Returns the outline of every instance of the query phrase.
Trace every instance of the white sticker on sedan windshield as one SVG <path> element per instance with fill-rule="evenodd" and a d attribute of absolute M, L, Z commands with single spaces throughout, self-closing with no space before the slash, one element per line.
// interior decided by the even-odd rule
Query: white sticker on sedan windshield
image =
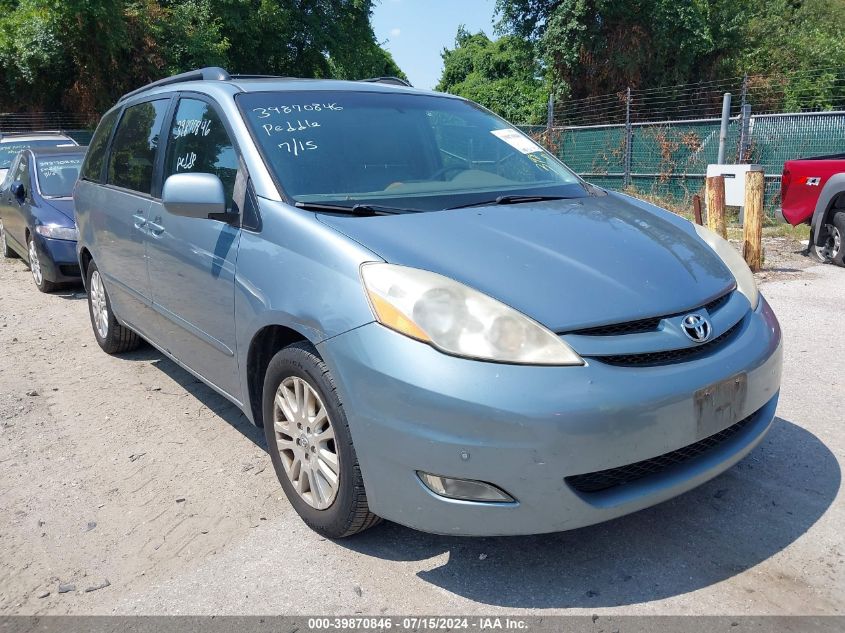
<path fill-rule="evenodd" d="M 512 129 L 491 130 L 492 134 L 513 147 L 522 153 L 529 154 L 542 151 L 542 148 L 534 142 L 517 131 Z"/>

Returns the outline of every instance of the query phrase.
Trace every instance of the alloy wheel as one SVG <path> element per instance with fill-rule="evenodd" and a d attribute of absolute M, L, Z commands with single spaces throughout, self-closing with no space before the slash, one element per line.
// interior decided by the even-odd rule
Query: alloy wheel
<path fill-rule="evenodd" d="M 276 442 L 284 470 L 298 495 L 313 508 L 323 511 L 333 504 L 339 488 L 339 457 L 335 442 L 334 430 L 326 407 L 316 390 L 307 381 L 295 376 L 289 376 L 282 381 L 275 395 L 273 420 Z"/>
<path fill-rule="evenodd" d="M 30 239 L 28 248 L 29 262 L 30 269 L 34 280 L 37 286 L 41 286 L 43 282 L 43 274 L 34 240 Z"/>
<path fill-rule="evenodd" d="M 89 289 L 91 309 L 95 327 L 100 338 L 104 340 L 108 337 L 108 325 L 109 319 L 108 306 L 106 300 L 105 289 L 99 271 L 95 270 L 91 276 Z"/>

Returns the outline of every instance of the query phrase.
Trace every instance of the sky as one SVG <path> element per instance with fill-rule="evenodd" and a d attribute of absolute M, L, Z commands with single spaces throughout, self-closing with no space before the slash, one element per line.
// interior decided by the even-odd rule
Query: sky
<path fill-rule="evenodd" d="M 472 33 L 482 30 L 489 36 L 493 37 L 493 17 L 495 0 L 377 0 L 372 21 L 377 40 L 393 55 L 394 59 L 415 87 L 431 89 L 438 83 L 442 70 L 441 52 L 443 48 L 453 48 L 457 29 L 462 23 Z"/>

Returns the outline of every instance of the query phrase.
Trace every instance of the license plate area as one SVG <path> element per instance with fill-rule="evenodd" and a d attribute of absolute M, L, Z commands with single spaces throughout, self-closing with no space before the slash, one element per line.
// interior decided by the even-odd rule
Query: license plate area
<path fill-rule="evenodd" d="M 739 421 L 745 406 L 747 394 L 747 374 L 741 373 L 696 391 L 694 398 L 696 413 L 698 439 L 703 439 L 721 431 Z"/>

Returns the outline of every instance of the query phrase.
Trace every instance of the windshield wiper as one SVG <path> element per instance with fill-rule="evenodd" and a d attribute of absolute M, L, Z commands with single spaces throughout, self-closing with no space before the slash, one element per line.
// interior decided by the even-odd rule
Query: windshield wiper
<path fill-rule="evenodd" d="M 320 211 L 326 211 L 342 213 L 359 216 L 387 215 L 404 213 L 408 210 L 398 208 L 368 204 L 355 204 L 351 206 L 319 203 L 311 202 L 296 202 L 295 206 L 300 209 Z"/>
<path fill-rule="evenodd" d="M 503 195 L 491 200 L 460 205 L 448 208 L 449 210 L 480 206 L 503 205 L 525 203 L 545 201 L 568 199 L 568 196 L 527 195 Z"/>

